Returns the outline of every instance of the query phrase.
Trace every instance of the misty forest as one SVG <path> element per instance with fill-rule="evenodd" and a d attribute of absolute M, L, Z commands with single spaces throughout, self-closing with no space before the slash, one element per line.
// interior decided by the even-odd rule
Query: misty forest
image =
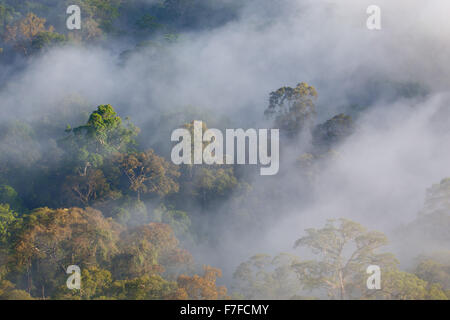
<path fill-rule="evenodd" d="M 183 299 L 206 300 L 229 299 L 339 299 L 446 300 L 450 298 L 450 69 L 448 58 L 450 54 L 450 4 L 444 1 L 374 0 L 0 0 L 0 299 L 112 299 L 116 300 Z M 260 164 L 173 164 L 171 133 L 180 127 L 192 131 L 194 121 L 202 121 L 205 128 L 279 129 L 279 173 L 260 176 Z M 366 8 L 375 2 L 381 7 L 381 30 L 368 30 Z M 81 29 L 68 29 L 68 6 L 80 7 Z M 68 287 L 68 266 L 78 266 L 81 273 L 80 289 Z M 368 287 L 368 266 L 379 266 L 381 281 L 379 289 Z"/>

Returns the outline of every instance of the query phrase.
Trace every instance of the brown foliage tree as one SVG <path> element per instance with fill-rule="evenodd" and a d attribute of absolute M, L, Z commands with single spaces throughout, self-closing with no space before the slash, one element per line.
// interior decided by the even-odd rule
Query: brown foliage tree
<path fill-rule="evenodd" d="M 28 13 L 26 17 L 9 25 L 6 26 L 3 37 L 6 43 L 12 43 L 15 49 L 19 51 L 23 52 L 23 54 L 28 55 L 30 46 L 32 39 L 41 33 L 48 32 L 52 33 L 54 30 L 53 26 L 51 26 L 47 29 L 45 26 L 46 20 L 45 18 L 40 18 L 33 13 Z"/>
<path fill-rule="evenodd" d="M 225 286 L 216 286 L 216 279 L 222 276 L 222 273 L 220 269 L 208 266 L 204 266 L 204 275 L 202 276 L 196 275 L 192 276 L 182 275 L 179 276 L 177 281 L 178 285 L 180 291 L 177 292 L 180 298 L 186 297 L 193 300 L 209 300 L 230 299 L 227 295 L 227 290 Z"/>
<path fill-rule="evenodd" d="M 99 211 L 89 208 L 84 210 L 79 208 L 59 209 L 40 208 L 27 215 L 22 225 L 16 229 L 16 238 L 13 244 L 14 253 L 13 257 L 17 271 L 26 273 L 28 292 L 36 288 L 31 279 L 35 278 L 44 297 L 44 286 L 56 287 L 55 280 L 59 277 L 66 277 L 66 268 L 70 265 L 75 264 L 80 266 L 99 265 L 107 264 L 111 258 L 118 250 L 116 244 L 121 227 L 110 219 L 105 219 Z"/>
<path fill-rule="evenodd" d="M 147 274 L 158 274 L 167 271 L 190 265 L 192 261 L 192 257 L 187 251 L 180 248 L 178 239 L 175 236 L 172 229 L 169 225 L 161 223 L 150 223 L 150 224 L 133 228 L 125 232 L 121 235 L 120 246 L 122 253 L 115 257 L 113 265 L 114 273 L 118 278 L 131 277 L 138 277 Z"/>
<path fill-rule="evenodd" d="M 65 181 L 63 188 L 63 192 L 71 203 L 79 204 L 85 207 L 90 205 L 94 201 L 102 200 L 113 194 L 107 181 L 102 171 L 98 169 L 96 170 L 87 170 L 86 175 L 78 175 L 68 176 Z"/>
<path fill-rule="evenodd" d="M 141 153 L 119 154 L 116 158 L 115 163 L 117 163 L 123 173 L 127 178 L 130 184 L 129 188 L 133 191 L 137 193 L 138 200 L 140 200 L 140 194 L 143 193 L 155 194 L 161 196 L 165 195 L 171 192 L 177 192 L 179 188 L 178 183 L 174 180 L 180 175 L 176 166 L 168 162 L 163 158 L 155 154 L 153 150 L 149 150 Z"/>

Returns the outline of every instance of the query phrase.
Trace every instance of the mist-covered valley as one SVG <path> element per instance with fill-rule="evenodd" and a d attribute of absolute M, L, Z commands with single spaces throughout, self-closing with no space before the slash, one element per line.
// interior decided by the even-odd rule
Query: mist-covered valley
<path fill-rule="evenodd" d="M 447 18 L 450 5 L 442 1 L 376 1 L 381 10 L 381 30 L 369 30 L 366 25 L 371 1 L 291 0 L 130 0 L 16 1 L 0 0 L 0 228 L 0 299 L 442 299 L 450 298 L 450 156 L 449 69 L 448 65 L 450 24 Z M 193 120 L 203 121 L 206 128 L 280 129 L 280 161 L 277 175 L 261 177 L 258 165 L 173 165 L 171 133 L 181 127 L 191 131 Z M 81 8 L 81 30 L 67 30 L 67 6 L 75 4 Z M 72 264 L 81 267 L 81 289 L 68 289 L 66 268 Z M 381 289 L 366 288 L 367 266 L 381 267 Z"/>

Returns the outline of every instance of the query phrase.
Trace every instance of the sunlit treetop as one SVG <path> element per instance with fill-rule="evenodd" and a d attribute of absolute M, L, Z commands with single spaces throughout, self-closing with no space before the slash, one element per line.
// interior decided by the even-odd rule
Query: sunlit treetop
<path fill-rule="evenodd" d="M 266 116 L 274 117 L 275 121 L 274 125 L 285 132 L 288 136 L 294 136 L 309 125 L 315 114 L 315 101 L 318 95 L 316 89 L 305 82 L 300 82 L 295 88 L 289 87 L 282 87 L 275 91 L 270 93 L 269 105 L 265 111 Z"/>

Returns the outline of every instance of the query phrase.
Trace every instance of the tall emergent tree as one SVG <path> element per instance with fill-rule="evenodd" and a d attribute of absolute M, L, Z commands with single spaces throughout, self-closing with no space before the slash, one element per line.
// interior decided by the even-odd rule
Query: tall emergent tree
<path fill-rule="evenodd" d="M 325 289 L 330 299 L 345 299 L 351 297 L 353 293 L 359 297 L 366 288 L 366 281 L 367 277 L 366 270 L 369 265 L 377 265 L 384 270 L 389 270 L 395 267 L 397 262 L 393 255 L 388 253 L 376 253 L 377 249 L 387 244 L 387 239 L 384 234 L 376 231 L 367 231 L 361 224 L 345 219 L 339 219 L 339 225 L 333 220 L 329 220 L 323 229 L 306 229 L 307 235 L 295 241 L 295 247 L 303 246 L 309 249 L 318 256 L 317 260 L 302 261 L 293 266 L 306 289 Z"/>
<path fill-rule="evenodd" d="M 293 137 L 306 127 L 310 126 L 315 114 L 315 101 L 317 97 L 317 92 L 315 88 L 304 82 L 300 82 L 295 88 L 289 87 L 282 87 L 275 91 L 270 93 L 269 106 L 265 111 L 265 115 L 274 117 L 275 121 L 275 126 L 286 133 L 288 136 Z"/>
<path fill-rule="evenodd" d="M 61 146 L 66 150 L 69 162 L 75 162 L 74 165 L 81 176 L 86 175 L 89 167 L 97 168 L 102 165 L 105 157 L 117 153 L 127 152 L 131 150 L 135 144 L 135 138 L 140 130 L 129 121 L 125 125 L 112 106 L 108 104 L 98 106 L 97 110 L 92 112 L 86 124 L 72 129 L 70 127 L 65 131 L 71 134 L 60 142 Z"/>
<path fill-rule="evenodd" d="M 141 193 L 148 193 L 162 196 L 171 192 L 178 191 L 179 186 L 175 179 L 180 175 L 176 166 L 155 154 L 153 150 L 147 150 L 149 151 L 139 153 L 119 154 L 118 155 L 114 162 L 118 164 L 119 167 L 128 180 L 130 190 L 135 191 L 139 202 Z"/>

